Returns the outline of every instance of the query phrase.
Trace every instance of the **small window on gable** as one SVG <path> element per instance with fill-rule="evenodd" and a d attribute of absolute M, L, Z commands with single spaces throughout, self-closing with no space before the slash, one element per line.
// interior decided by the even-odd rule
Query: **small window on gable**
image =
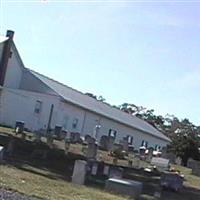
<path fill-rule="evenodd" d="M 128 141 L 128 144 L 131 145 L 133 144 L 133 136 L 128 135 L 127 137 Z"/>
<path fill-rule="evenodd" d="M 116 138 L 117 131 L 112 129 L 110 129 L 109 132 L 108 136 Z"/>
<path fill-rule="evenodd" d="M 76 118 L 75 117 L 72 123 L 72 128 L 76 129 L 78 124 L 78 119 Z"/>
<path fill-rule="evenodd" d="M 42 105 L 42 101 L 37 100 L 35 106 L 34 112 L 38 114 L 41 113 Z"/>

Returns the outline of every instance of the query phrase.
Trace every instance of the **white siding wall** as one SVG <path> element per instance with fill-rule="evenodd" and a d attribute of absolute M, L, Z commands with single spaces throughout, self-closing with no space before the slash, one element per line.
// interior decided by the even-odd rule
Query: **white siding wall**
<path fill-rule="evenodd" d="M 81 133 L 84 121 L 84 115 L 85 111 L 82 109 L 71 104 L 66 103 L 62 102 L 61 101 L 59 105 L 58 116 L 57 121 L 59 125 L 63 126 L 64 128 L 65 129 L 72 132 L 77 132 Z M 73 122 L 76 118 L 78 121 L 77 126 L 75 127 L 72 126 Z"/>
<path fill-rule="evenodd" d="M 138 130 L 119 123 L 99 115 L 91 112 L 66 103 L 62 103 L 62 107 L 61 111 L 59 111 L 61 114 L 61 118 L 63 118 L 63 120 L 66 115 L 67 117 L 67 125 L 68 123 L 67 129 L 70 131 L 79 132 L 83 135 L 90 134 L 92 134 L 96 125 L 101 125 L 101 127 L 98 133 L 98 140 L 100 140 L 101 136 L 104 135 L 108 135 L 110 129 L 113 129 L 117 131 L 116 143 L 117 142 L 118 142 L 124 137 L 128 135 L 132 135 L 134 139 L 133 143 L 137 150 L 140 146 L 143 140 L 147 141 L 149 146 L 155 147 L 156 143 L 157 144 L 161 146 L 166 146 L 167 142 Z M 78 118 L 80 123 L 79 124 L 77 130 L 73 130 L 72 127 L 72 121 L 74 118 Z M 62 126 L 65 123 L 61 123 Z"/>
<path fill-rule="evenodd" d="M 84 127 L 84 134 L 92 133 L 95 126 L 95 125 L 100 124 L 101 126 L 98 136 L 98 140 L 100 139 L 102 135 L 108 135 L 110 129 L 116 130 L 117 132 L 116 138 L 116 142 L 118 142 L 126 136 L 129 135 L 133 136 L 133 144 L 137 150 L 141 146 L 142 140 L 144 140 L 148 142 L 148 144 L 149 148 L 150 146 L 155 147 L 156 143 L 157 144 L 161 146 L 166 146 L 167 142 L 155 137 L 138 130 L 119 123 L 109 119 L 102 116 L 99 116 L 96 114 L 91 113 L 87 111 L 86 114 L 86 123 Z"/>
<path fill-rule="evenodd" d="M 42 129 L 46 128 L 50 111 L 51 105 L 54 104 L 56 110 L 58 109 L 59 99 L 58 97 L 53 96 L 49 96 L 37 93 L 23 91 L 21 90 L 6 89 L 4 88 L 1 94 L 0 111 L 0 123 L 14 127 L 15 125 L 16 120 L 24 121 L 26 125 L 26 127 L 33 131 L 35 130 Z M 37 99 L 38 100 L 42 102 L 42 106 L 41 113 L 38 114 L 34 112 L 35 107 Z M 52 125 L 56 125 L 55 117 L 53 117 L 52 120 Z"/>
<path fill-rule="evenodd" d="M 20 62 L 19 61 L 15 51 L 11 47 L 12 55 L 10 59 L 9 57 L 8 63 L 5 79 L 4 86 L 6 87 L 13 88 L 17 88 L 15 89 L 19 88 L 20 83 L 22 75 L 22 71 L 23 69 Z"/>
<path fill-rule="evenodd" d="M 90 134 L 88 135 L 93 134 L 95 126 L 100 124 L 101 118 L 102 117 L 98 115 L 90 112 L 88 111 L 86 111 L 85 118 L 85 123 L 83 129 L 83 133 L 84 135 L 88 134 Z"/>
<path fill-rule="evenodd" d="M 45 129 L 47 125 L 50 111 L 51 105 L 54 104 L 54 111 L 53 111 L 51 127 L 54 128 L 56 124 L 62 126 L 69 131 L 74 132 L 79 132 L 83 135 L 92 134 L 96 125 L 100 124 L 101 126 L 98 136 L 98 141 L 102 135 L 108 135 L 110 128 L 117 131 L 116 143 L 124 137 L 128 135 L 132 135 L 134 139 L 133 143 L 136 149 L 139 148 L 143 140 L 147 141 L 149 146 L 155 147 L 156 143 L 161 146 L 166 146 L 167 142 L 138 130 L 116 122 L 112 120 L 85 110 L 81 108 L 71 104 L 62 102 L 58 96 L 48 95 L 20 90 L 8 89 L 4 89 L 2 92 L 0 99 L 1 99 L 0 106 L 0 123 L 12 126 L 14 126 L 16 120 L 20 120 L 25 121 L 26 127 L 32 130 Z M 40 114 L 34 113 L 35 105 L 37 100 L 42 101 L 42 109 Z M 78 119 L 77 127 L 73 128 L 72 124 L 74 119 Z"/>

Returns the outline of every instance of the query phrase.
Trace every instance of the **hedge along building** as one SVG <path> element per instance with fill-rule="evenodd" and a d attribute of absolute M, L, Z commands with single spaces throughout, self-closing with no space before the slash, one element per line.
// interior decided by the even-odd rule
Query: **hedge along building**
<path fill-rule="evenodd" d="M 114 135 L 116 142 L 127 136 L 129 137 L 129 141 L 138 149 L 144 141 L 149 146 L 155 147 L 157 145 L 162 147 L 167 145 L 171 140 L 168 138 L 148 123 L 136 117 L 121 111 L 102 102 L 96 100 L 80 92 L 25 67 L 13 41 L 14 31 L 7 31 L 6 37 L 1 37 L 0 42 L 0 124 L 14 127 L 17 120 L 24 121 L 25 123 L 25 127 L 32 131 L 45 130 L 47 129 L 50 113 L 52 109 L 51 128 L 53 128 L 58 125 L 71 132 L 78 132 L 83 136 L 87 134 L 93 134 L 94 130 L 97 125 L 101 125 L 97 136 L 98 141 L 103 135 Z"/>

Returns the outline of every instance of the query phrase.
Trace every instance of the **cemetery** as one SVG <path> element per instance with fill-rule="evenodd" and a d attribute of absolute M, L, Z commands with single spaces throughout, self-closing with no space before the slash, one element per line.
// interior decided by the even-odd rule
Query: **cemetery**
<path fill-rule="evenodd" d="M 22 128 L 19 128 L 17 123 L 15 129 L 4 128 L 0 128 L 0 157 L 1 167 L 11 166 L 18 170 L 44 177 L 50 180 L 59 180 L 68 183 L 72 183 L 75 187 L 84 185 L 93 190 L 99 190 L 106 194 L 110 193 L 124 199 L 130 198 L 135 199 L 170 199 L 184 199 L 188 199 L 188 195 L 193 199 L 198 199 L 199 196 L 198 187 L 195 192 L 193 188 L 184 186 L 183 182 L 187 180 L 184 173 L 178 173 L 168 159 L 162 158 L 160 154 L 155 153 L 153 149 L 148 149 L 141 148 L 139 152 L 135 151 L 127 145 L 126 141 L 116 144 L 110 139 L 106 140 L 105 138 L 99 144 L 96 140 L 94 135 L 88 135 L 82 139 L 78 133 L 66 133 L 63 135 L 59 130 L 55 130 L 55 134 L 40 135 L 27 132 Z M 192 175 L 188 175 L 188 177 L 195 177 L 197 188 L 200 180 Z M 112 199 L 111 197 L 106 199 Z M 170 166 L 172 170 L 170 171 Z"/>

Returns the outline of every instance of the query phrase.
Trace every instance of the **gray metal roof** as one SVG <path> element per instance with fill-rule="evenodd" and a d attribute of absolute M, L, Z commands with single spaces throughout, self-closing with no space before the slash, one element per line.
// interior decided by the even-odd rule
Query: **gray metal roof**
<path fill-rule="evenodd" d="M 79 106 L 83 108 L 99 114 L 106 117 L 114 120 L 121 123 L 137 129 L 154 136 L 164 140 L 170 142 L 170 139 L 151 125 L 135 116 L 128 114 L 102 102 L 96 100 L 76 90 L 56 81 L 49 78 L 45 76 L 31 70 L 30 71 L 31 73 L 57 93 L 60 96 L 69 102 Z"/>

